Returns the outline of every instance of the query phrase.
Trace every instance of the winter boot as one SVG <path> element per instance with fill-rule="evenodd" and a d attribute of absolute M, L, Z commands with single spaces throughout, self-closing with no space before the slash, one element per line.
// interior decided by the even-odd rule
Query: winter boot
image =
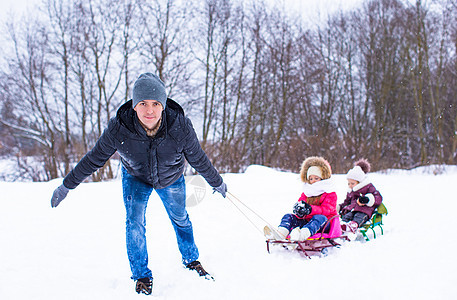
<path fill-rule="evenodd" d="M 286 240 L 287 236 L 289 235 L 289 231 L 287 228 L 279 226 L 278 229 L 273 229 L 268 225 L 264 227 L 264 234 L 267 239 L 274 240 Z"/>
<path fill-rule="evenodd" d="M 202 266 L 200 262 L 196 260 L 186 265 L 186 268 L 190 270 L 194 270 L 202 277 L 203 277 L 208 280 L 215 280 L 214 277 L 209 274 Z"/>
<path fill-rule="evenodd" d="M 297 241 L 298 241 L 302 242 L 307 240 L 311 235 L 311 233 L 308 228 L 304 227 L 299 231 L 300 235 L 298 237 Z"/>
<path fill-rule="evenodd" d="M 290 240 L 293 241 L 298 241 L 300 238 L 300 229 L 301 228 L 297 227 L 293 229 L 292 230 L 290 233 Z"/>
<path fill-rule="evenodd" d="M 290 236 L 291 240 L 296 241 L 304 241 L 310 237 L 311 235 L 310 231 L 308 228 L 304 227 L 300 229 L 298 226 L 291 231 Z"/>
<path fill-rule="evenodd" d="M 136 281 L 136 291 L 138 294 L 141 293 L 148 295 L 150 295 L 152 292 L 153 280 L 152 276 L 151 278 L 145 277 L 147 278 L 141 278 Z"/>
<path fill-rule="evenodd" d="M 352 233 L 356 233 L 356 232 L 358 228 L 358 223 L 354 221 L 351 221 L 347 223 L 341 225 L 343 231 L 349 232 Z"/>
<path fill-rule="evenodd" d="M 299 240 L 302 241 L 304 241 L 308 239 L 311 235 L 311 233 L 309 229 L 305 227 L 304 227 L 300 229 L 300 236 Z"/>

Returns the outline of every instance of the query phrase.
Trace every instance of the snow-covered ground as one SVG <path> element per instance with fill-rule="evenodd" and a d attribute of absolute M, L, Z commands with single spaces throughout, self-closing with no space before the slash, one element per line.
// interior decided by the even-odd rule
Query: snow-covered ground
<path fill-rule="evenodd" d="M 348 242 L 338 249 L 332 249 L 327 256 L 308 259 L 281 249 L 273 249 L 271 254 L 267 253 L 264 238 L 260 231 L 264 223 L 247 210 L 243 211 L 253 224 L 227 199 L 212 193 L 210 189 L 200 190 L 192 183 L 188 184 L 189 202 L 189 213 L 194 226 L 195 238 L 200 251 L 200 261 L 216 278 L 215 282 L 206 281 L 182 267 L 172 227 L 157 195 L 153 193 L 149 202 L 147 215 L 149 263 L 154 275 L 153 299 L 455 299 L 457 292 L 455 281 L 457 240 L 453 230 L 457 208 L 457 167 L 448 167 L 441 175 L 433 175 L 432 170 L 424 168 L 408 171 L 404 170 L 370 174 L 372 181 L 382 194 L 389 213 L 385 220 L 385 234 L 369 242 Z M 0 182 L 0 299 L 143 299 L 148 296 L 135 294 L 125 248 L 124 225 L 124 211 L 120 180 L 101 183 L 84 183 L 70 193 L 58 208 L 51 209 L 50 202 L 52 191 L 61 183 L 61 179 L 45 183 L 17 182 Z M 299 198 L 301 185 L 298 174 L 282 172 L 260 166 L 250 166 L 244 174 L 223 174 L 230 192 L 269 223 L 277 225 L 284 214 L 290 212 L 294 202 Z M 344 200 L 347 185 L 344 175 L 333 175 L 338 189 L 339 203 Z"/>

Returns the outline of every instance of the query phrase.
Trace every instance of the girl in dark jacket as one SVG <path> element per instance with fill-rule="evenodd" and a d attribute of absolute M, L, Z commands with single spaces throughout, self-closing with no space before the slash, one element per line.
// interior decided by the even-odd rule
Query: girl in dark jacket
<path fill-rule="evenodd" d="M 340 215 L 342 215 L 342 230 L 354 232 L 370 218 L 377 207 L 381 204 L 383 199 L 380 193 L 371 182 L 366 174 L 370 171 L 370 165 L 368 161 L 363 158 L 355 163 L 354 167 L 348 171 L 347 176 L 348 185 L 349 189 L 345 200 L 340 207 Z"/>

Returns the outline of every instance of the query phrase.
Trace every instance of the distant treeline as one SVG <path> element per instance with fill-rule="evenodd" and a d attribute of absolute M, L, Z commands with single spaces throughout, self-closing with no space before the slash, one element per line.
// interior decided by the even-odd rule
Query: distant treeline
<path fill-rule="evenodd" d="M 374 170 L 389 168 L 411 168 L 423 164 L 457 164 L 457 0 L 423 1 L 377 0 L 366 1 L 354 10 L 336 12 L 323 23 L 314 22 L 272 6 L 269 1 L 204 0 L 200 1 L 147 0 L 43 0 L 39 7 L 20 17 L 10 17 L 3 25 L 0 64 L 0 154 L 16 155 L 20 166 L 27 170 L 26 158 L 32 156 L 42 161 L 42 169 L 32 168 L 34 180 L 47 180 L 64 175 L 93 145 L 119 106 L 129 99 L 134 81 L 141 72 L 154 72 L 164 80 L 169 96 L 181 104 L 194 122 L 203 147 L 216 167 L 222 172 L 241 172 L 249 165 L 256 164 L 297 172 L 303 159 L 312 155 L 321 155 L 329 160 L 335 172 L 345 172 L 359 158 L 369 158 Z M 111 165 L 107 164 L 91 180 L 101 180 L 113 176 Z"/>

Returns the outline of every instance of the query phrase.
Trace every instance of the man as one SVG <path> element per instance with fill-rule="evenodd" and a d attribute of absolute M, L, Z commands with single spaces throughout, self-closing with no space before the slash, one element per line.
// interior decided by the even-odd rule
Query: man
<path fill-rule="evenodd" d="M 174 228 L 183 263 L 188 269 L 196 271 L 206 278 L 212 278 L 204 269 L 198 260 L 199 253 L 194 241 L 192 225 L 185 207 L 185 183 L 183 173 L 185 160 L 204 177 L 214 190 L 226 196 L 227 186 L 202 149 L 199 143 L 191 122 L 185 115 L 180 105 L 167 97 L 164 84 L 155 74 L 145 73 L 139 76 L 134 85 L 133 98 L 120 107 L 115 117 L 110 120 L 108 125 L 92 150 L 88 152 L 68 175 L 64 178 L 63 183 L 54 191 L 51 201 L 51 206 L 56 208 L 66 196 L 69 190 L 76 188 L 83 180 L 105 164 L 110 157 L 117 151 L 120 156 L 122 164 L 122 179 L 123 195 L 126 212 L 126 240 L 128 256 L 132 273 L 132 279 L 136 281 L 136 289 L 138 293 L 151 294 L 153 277 L 148 265 L 148 257 L 145 232 L 145 215 L 148 199 L 154 188 L 162 201 Z"/>

